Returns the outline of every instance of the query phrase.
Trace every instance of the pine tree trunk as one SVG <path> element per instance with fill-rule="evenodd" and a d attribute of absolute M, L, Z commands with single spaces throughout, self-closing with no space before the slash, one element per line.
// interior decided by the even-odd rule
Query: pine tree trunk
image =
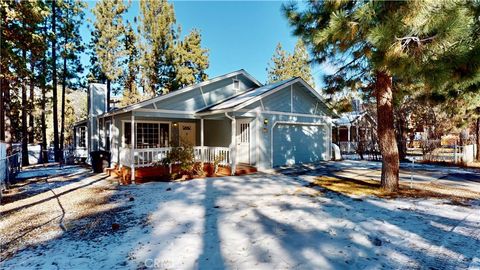
<path fill-rule="evenodd" d="M 384 72 L 376 72 L 376 82 L 375 87 L 377 103 L 378 132 L 380 151 L 382 155 L 382 162 L 381 185 L 383 189 L 390 192 L 398 190 L 399 172 L 399 160 L 398 147 L 396 141 L 394 126 L 393 98 L 392 83 L 392 77 Z"/>
<path fill-rule="evenodd" d="M 0 141 L 5 141 L 5 121 L 4 96 L 3 85 L 4 87 L 4 79 L 2 78 L 0 78 Z M 0 74 L 1 72 L 1 63 L 0 65 Z M 1 28 L 0 30 L 1 32 Z"/>
<path fill-rule="evenodd" d="M 22 162 L 22 166 L 29 166 L 28 144 L 28 140 L 27 119 L 27 113 L 29 105 L 27 99 L 27 80 L 26 69 L 27 71 L 26 62 L 26 50 L 24 47 L 22 50 L 22 58 L 24 63 L 24 69 L 23 76 L 21 84 L 21 95 L 22 103 L 21 101 L 22 106 L 21 111 L 21 127 L 22 131 L 21 134 Z M 24 25 L 25 28 L 25 22 Z"/>
<path fill-rule="evenodd" d="M 107 113 L 110 109 L 110 103 L 111 87 L 111 80 L 109 79 L 107 79 L 107 90 L 106 105 Z"/>
<path fill-rule="evenodd" d="M 3 59 L 5 58 L 2 54 L 2 50 L 0 50 L 0 74 L 3 74 L 0 78 L 0 141 L 5 141 L 5 111 L 4 104 L 5 100 L 4 89 L 6 72 L 4 70 L 4 66 L 6 69 L 7 65 Z M 4 43 L 3 30 L 5 19 L 5 13 L 3 8 L 1 9 L 0 10 L 0 48 L 2 48 Z"/>
<path fill-rule="evenodd" d="M 41 159 L 42 163 L 48 163 L 47 140 L 47 134 L 46 129 L 47 131 L 46 120 L 46 109 L 47 99 L 46 95 L 47 89 L 46 83 L 47 69 L 47 61 L 46 48 L 43 54 L 42 63 L 41 61 L 42 67 L 42 73 L 41 77 L 42 79 L 41 83 L 42 91 L 41 114 L 41 132 L 42 136 L 41 147 Z M 46 45 L 48 41 L 47 38 L 47 22 L 45 19 L 44 36 L 44 41 Z"/>
<path fill-rule="evenodd" d="M 7 155 L 10 155 L 12 151 L 12 137 L 11 120 L 10 89 L 10 85 L 7 79 L 3 79 L 2 82 L 2 87 L 4 102 L 4 113 L 5 111 L 4 120 L 5 132 L 4 137 L 5 135 L 6 151 Z"/>
<path fill-rule="evenodd" d="M 66 85 L 66 80 L 67 64 L 67 60 L 66 55 L 63 60 L 63 67 L 62 86 L 62 98 L 61 117 L 61 123 L 60 142 L 60 149 L 63 150 L 64 148 L 64 144 L 65 134 L 64 136 L 65 128 L 65 111 L 66 103 L 65 105 Z"/>
<path fill-rule="evenodd" d="M 406 123 L 405 115 L 403 111 L 402 111 L 397 114 L 398 117 L 397 122 L 398 129 L 396 130 L 397 134 L 399 158 L 401 160 L 405 160 L 407 155 L 407 136 L 408 138 L 407 129 L 407 121 Z"/>
<path fill-rule="evenodd" d="M 55 161 L 58 162 L 60 161 L 61 154 L 59 150 L 58 118 L 57 89 L 56 53 L 56 37 L 54 36 L 52 39 L 52 76 L 53 98 L 53 128 L 54 132 L 53 136 L 54 146 L 54 151 Z M 55 36 L 56 31 L 56 0 L 52 0 L 52 32 Z"/>
<path fill-rule="evenodd" d="M 35 61 L 36 61 L 32 56 L 31 63 L 31 69 L 30 86 L 30 90 L 29 95 L 30 93 L 29 104 L 29 130 L 28 134 L 29 134 L 28 142 L 33 144 L 34 142 L 34 110 L 35 106 L 34 89 L 34 77 L 33 79 L 35 68 Z"/>
<path fill-rule="evenodd" d="M 47 134 L 46 129 L 47 131 L 46 122 L 46 115 L 45 113 L 47 100 L 46 95 L 46 87 L 45 78 L 42 85 L 42 96 L 41 111 L 42 109 L 41 116 L 41 130 L 42 134 L 41 151 L 41 157 L 42 163 L 48 163 L 47 142 Z M 46 73 L 46 62 L 45 64 L 44 70 Z"/>
<path fill-rule="evenodd" d="M 477 149 L 476 153 L 476 157 L 477 161 L 480 161 L 480 117 L 478 117 L 476 123 L 476 147 Z"/>

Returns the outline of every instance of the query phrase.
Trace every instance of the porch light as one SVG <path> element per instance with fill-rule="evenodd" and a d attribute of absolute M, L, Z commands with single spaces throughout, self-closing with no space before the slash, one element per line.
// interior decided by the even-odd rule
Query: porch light
<path fill-rule="evenodd" d="M 176 122 L 174 122 L 173 125 L 175 127 L 179 124 Z"/>
<path fill-rule="evenodd" d="M 269 123 L 268 119 L 264 119 L 263 123 L 265 124 L 263 125 L 268 125 L 268 121 Z"/>

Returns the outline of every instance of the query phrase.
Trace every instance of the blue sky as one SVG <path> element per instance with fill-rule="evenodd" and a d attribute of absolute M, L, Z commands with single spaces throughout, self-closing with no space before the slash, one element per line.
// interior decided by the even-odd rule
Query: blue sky
<path fill-rule="evenodd" d="M 173 1 L 177 22 L 181 27 L 184 35 L 194 28 L 200 30 L 202 37 L 202 45 L 209 50 L 210 67 L 207 71 L 208 76 L 213 77 L 243 68 L 262 82 L 266 82 L 267 76 L 266 68 L 278 42 L 289 52 L 293 51 L 297 38 L 292 35 L 292 31 L 282 13 L 281 8 L 282 2 L 276 1 L 248 1 L 244 2 L 230 1 Z M 138 2 L 133 0 L 125 19 L 133 23 L 133 18 L 140 15 Z M 321 84 L 322 67 L 314 66 L 313 71 L 317 89 Z M 81 29 L 84 40 L 87 44 L 90 39 L 90 32 L 85 24 Z M 94 20 L 90 10 L 94 7 L 95 2 L 91 1 L 86 15 L 87 19 Z M 84 55 L 82 61 L 87 67 L 88 61 L 88 56 Z"/>

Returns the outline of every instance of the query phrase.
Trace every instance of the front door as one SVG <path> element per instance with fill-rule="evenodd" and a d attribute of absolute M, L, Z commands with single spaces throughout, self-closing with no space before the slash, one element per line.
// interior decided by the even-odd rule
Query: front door
<path fill-rule="evenodd" d="M 192 146 L 196 146 L 196 142 L 195 123 L 179 123 L 179 133 L 180 145 L 184 145 L 187 144 Z"/>
<path fill-rule="evenodd" d="M 237 136 L 236 140 L 237 144 L 237 159 L 239 163 L 243 163 L 250 164 L 250 119 L 237 119 L 237 123 L 236 130 Z"/>

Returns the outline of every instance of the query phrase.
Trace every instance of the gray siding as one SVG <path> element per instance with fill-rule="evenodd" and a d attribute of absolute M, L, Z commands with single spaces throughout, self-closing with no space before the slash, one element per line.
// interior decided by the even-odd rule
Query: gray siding
<path fill-rule="evenodd" d="M 269 95 L 262 99 L 262 102 L 266 111 L 292 112 L 291 111 L 291 97 L 290 86 L 288 86 L 280 90 L 275 93 Z"/>
<path fill-rule="evenodd" d="M 211 83 L 205 86 L 197 88 L 155 103 L 158 109 L 183 111 L 196 111 L 212 105 L 241 93 L 255 86 L 255 84 L 242 75 L 237 75 L 239 76 L 224 79 L 216 82 Z M 236 77 L 239 81 L 239 90 L 235 90 L 233 87 L 233 81 Z M 153 108 L 153 105 L 152 105 L 147 108 Z"/>
<path fill-rule="evenodd" d="M 229 147 L 231 140 L 231 122 L 228 118 L 223 120 L 204 120 L 204 140 L 205 146 L 210 146 Z"/>
<path fill-rule="evenodd" d="M 308 114 L 314 114 L 316 109 L 317 102 L 316 98 L 312 97 L 312 94 L 308 93 L 303 87 L 299 87 L 295 84 L 297 87 L 293 87 L 293 112 L 295 113 Z"/>

